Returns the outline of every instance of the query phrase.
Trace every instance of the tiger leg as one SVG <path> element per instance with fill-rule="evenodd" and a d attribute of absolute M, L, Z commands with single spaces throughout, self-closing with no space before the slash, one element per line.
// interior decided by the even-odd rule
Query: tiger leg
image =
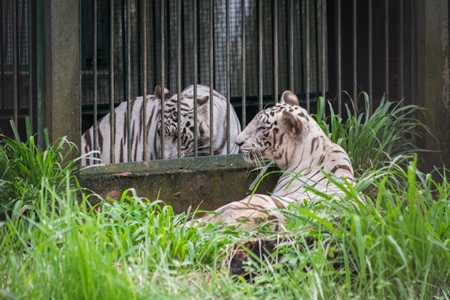
<path fill-rule="evenodd" d="M 232 226 L 241 226 L 242 229 L 247 230 L 253 230 L 267 222 L 272 230 L 278 230 L 285 222 L 285 216 L 280 211 L 280 209 L 286 208 L 287 204 L 293 201 L 293 199 L 287 198 L 283 198 L 265 195 L 255 194 L 256 195 L 251 195 L 239 201 L 232 202 L 219 208 L 212 213 L 191 222 L 193 223 L 202 222 L 225 223 Z M 188 225 L 192 225 L 190 222 Z"/>

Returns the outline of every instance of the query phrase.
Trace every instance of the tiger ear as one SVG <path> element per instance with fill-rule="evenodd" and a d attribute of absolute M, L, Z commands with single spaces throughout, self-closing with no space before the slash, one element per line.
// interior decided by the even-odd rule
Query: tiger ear
<path fill-rule="evenodd" d="M 197 100 L 198 105 L 201 106 L 208 102 L 209 98 L 209 96 L 206 96 L 202 97 L 198 97 Z"/>
<path fill-rule="evenodd" d="M 155 88 L 154 94 L 157 98 L 162 99 L 162 90 L 161 86 L 157 85 Z M 168 90 L 169 89 L 164 88 L 164 96 L 165 100 L 166 100 L 172 97 L 174 94 Z"/>
<path fill-rule="evenodd" d="M 281 99 L 285 102 L 283 103 L 289 104 L 295 106 L 299 106 L 299 101 L 297 96 L 290 91 L 288 90 L 286 90 L 282 95 Z"/>
<path fill-rule="evenodd" d="M 298 135 L 302 132 L 303 128 L 303 126 L 300 120 L 290 113 L 286 111 L 283 111 L 282 114 L 281 124 L 284 129 L 289 133 L 296 135 Z"/>

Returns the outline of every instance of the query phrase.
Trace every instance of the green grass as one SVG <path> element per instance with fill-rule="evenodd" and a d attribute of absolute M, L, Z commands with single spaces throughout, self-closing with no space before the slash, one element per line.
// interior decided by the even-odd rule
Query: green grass
<path fill-rule="evenodd" d="M 314 115 L 320 126 L 332 141 L 342 146 L 348 153 L 356 174 L 361 176 L 364 171 L 371 170 L 375 170 L 385 165 L 396 157 L 404 156 L 418 151 L 419 150 L 415 145 L 415 139 L 421 130 L 431 135 L 429 129 L 417 118 L 425 112 L 421 107 L 414 105 L 407 105 L 402 102 L 396 103 L 387 101 L 383 98 L 372 114 L 369 99 L 367 93 L 362 92 L 359 96 L 364 98 L 365 104 L 363 112 L 357 112 L 346 106 L 348 118 L 344 121 L 340 115 L 336 114 L 330 102 L 328 102 L 330 113 L 324 119 L 325 106 L 325 102 L 323 98 L 319 96 L 317 114 Z"/>
<path fill-rule="evenodd" d="M 2 173 L 2 196 L 8 192 L 21 197 L 1 199 L 12 207 L 4 210 L 4 220 L 0 222 L 0 299 L 281 299 L 450 299 L 450 185 L 446 172 L 427 174 L 417 169 L 417 156 L 400 156 L 389 161 L 384 158 L 369 163 L 370 168 L 362 171 L 355 185 L 337 183 L 346 196 L 339 201 L 326 198 L 290 207 L 285 211 L 287 218 L 286 231 L 271 234 L 262 228 L 259 232 L 248 232 L 230 228 L 222 229 L 213 224 L 196 229 L 184 226 L 191 217 L 188 213 L 177 215 L 159 200 L 139 198 L 132 189 L 124 193 L 120 201 L 102 199 L 93 207 L 90 195 L 79 187 L 76 181 L 74 163 L 65 156 L 64 147 L 70 147 L 65 140 L 46 144 L 46 148 L 41 151 L 34 146 L 34 137 L 23 143 L 17 137 L 6 141 L 0 152 Z M 252 251 L 246 267 L 250 276 L 232 276 L 228 270 L 233 245 L 250 239 L 261 243 L 277 241 L 276 251 L 260 257 Z M 347 132 L 357 125 L 352 126 L 339 124 Z M 403 148 L 390 147 L 403 155 Z M 393 117 L 387 121 L 380 115 L 380 122 L 390 122 Z"/>
<path fill-rule="evenodd" d="M 24 142 L 21 141 L 15 124 L 11 121 L 11 126 L 14 133 L 14 139 L 1 135 L 0 144 L 0 221 L 4 215 L 18 209 L 26 209 L 32 207 L 35 203 L 40 187 L 48 183 L 56 188 L 56 190 L 61 190 L 66 188 L 66 173 L 71 174 L 69 179 L 71 187 L 79 188 L 77 179 L 74 175 L 77 167 L 77 160 L 71 159 L 75 148 L 74 144 L 69 142 L 66 138 L 62 138 L 53 143 L 49 142 L 48 132 L 45 130 L 43 138 L 44 139 L 45 149 L 38 149 L 36 142 L 36 136 L 32 135 L 29 118 L 25 123 L 28 140 Z"/>

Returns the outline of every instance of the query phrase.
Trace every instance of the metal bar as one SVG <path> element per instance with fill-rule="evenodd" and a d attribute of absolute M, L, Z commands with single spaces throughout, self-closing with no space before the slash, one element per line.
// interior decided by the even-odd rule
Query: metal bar
<path fill-rule="evenodd" d="M 110 0 L 110 24 L 109 33 L 110 37 L 109 52 L 110 57 L 109 58 L 109 80 L 110 78 L 109 87 L 109 100 L 110 108 L 109 106 L 110 114 L 110 157 L 111 163 L 115 163 L 115 122 L 114 103 L 115 99 L 114 98 L 114 0 Z"/>
<path fill-rule="evenodd" d="M 181 52 L 182 48 L 181 37 L 182 32 L 181 28 L 182 22 L 182 1 L 177 1 L 177 46 L 178 44 L 177 51 L 177 99 L 181 99 L 181 71 L 181 67 L 182 63 L 181 58 Z M 177 100 L 177 138 L 178 136 L 177 143 L 177 153 L 179 159 L 181 156 L 181 130 L 182 132 L 181 123 L 181 102 Z"/>
<path fill-rule="evenodd" d="M 157 65 L 157 43 L 153 42 L 152 45 L 152 63 L 153 69 L 151 74 L 153 74 L 153 85 L 156 85 L 157 79 L 158 70 Z M 151 1 L 151 15 L 152 13 L 151 22 L 151 36 L 153 41 L 156 41 L 156 27 L 157 29 L 156 20 L 157 22 L 156 11 L 155 7 L 156 5 L 156 1 Z"/>
<path fill-rule="evenodd" d="M 242 58 L 242 98 L 241 102 L 242 108 L 242 123 L 243 129 L 247 125 L 246 116 L 246 62 L 246 29 L 245 25 L 246 21 L 245 10 L 245 0 L 241 0 L 241 15 L 242 37 L 242 54 L 241 52 Z"/>
<path fill-rule="evenodd" d="M 213 127 L 214 121 L 214 97 L 213 93 L 214 83 L 214 21 L 213 23 L 214 17 L 214 2 L 211 0 L 209 2 L 209 59 L 210 57 L 209 64 L 210 67 L 209 70 L 210 79 L 209 77 L 210 85 L 210 103 L 209 101 L 210 109 L 210 142 L 209 140 L 210 146 L 210 155 L 214 155 L 214 125 Z"/>
<path fill-rule="evenodd" d="M 273 91 L 274 95 L 273 99 L 275 105 L 278 101 L 279 90 L 278 92 L 279 83 L 278 78 L 279 75 L 278 56 L 278 6 L 275 0 L 272 1 L 272 5 L 273 11 L 272 9 L 273 17 L 273 22 L 272 26 L 273 30 L 273 53 L 274 57 L 273 58 L 274 64 L 273 73 L 274 82 Z M 245 23 L 244 15 L 242 19 L 243 23 Z"/>
<path fill-rule="evenodd" d="M 293 41 L 293 30 L 294 32 L 293 23 L 293 18 L 294 20 L 293 11 L 293 1 L 289 0 L 289 30 L 288 28 L 289 34 L 288 38 L 289 56 L 289 87 L 290 91 L 294 93 L 294 60 Z"/>
<path fill-rule="evenodd" d="M 44 24 L 44 0 L 37 0 L 36 26 L 37 30 L 36 45 L 37 52 L 36 65 L 37 74 L 36 78 L 37 92 L 37 123 L 38 143 L 38 147 L 40 150 L 44 149 L 44 103 L 44 55 L 45 47 Z"/>
<path fill-rule="evenodd" d="M 231 83 L 231 66 L 230 43 L 230 1 L 228 0 L 226 2 L 226 74 L 227 96 L 227 150 L 227 154 L 231 153 L 230 152 L 230 115 Z"/>
<path fill-rule="evenodd" d="M 404 21 L 403 10 L 404 8 L 403 4 L 403 0 L 398 0 L 400 1 L 399 6 L 399 30 L 400 34 L 399 39 L 400 39 L 399 46 L 399 91 L 398 96 L 399 94 L 399 99 L 397 100 L 403 100 L 405 96 L 404 93 L 404 31 L 403 33 L 404 27 Z"/>
<path fill-rule="evenodd" d="M 258 82 L 258 88 L 259 110 L 262 110 L 263 106 L 263 87 L 262 89 L 263 83 L 263 52 L 262 35 L 263 37 L 262 30 L 263 25 L 262 21 L 263 17 L 262 16 L 262 3 L 263 2 L 259 1 L 257 2 L 258 8 L 258 30 L 259 28 L 258 35 L 259 54 L 258 69 L 259 73 Z"/>
<path fill-rule="evenodd" d="M 341 0 L 337 0 L 336 18 L 337 22 L 336 31 L 336 51 L 337 55 L 336 59 L 337 63 L 337 94 L 338 110 L 338 114 L 342 116 L 342 42 L 341 19 Z"/>
<path fill-rule="evenodd" d="M 389 0 L 385 0 L 385 86 L 386 100 L 389 101 Z"/>
<path fill-rule="evenodd" d="M 410 76 L 411 84 L 411 104 L 416 104 L 417 102 L 416 96 L 417 88 L 416 80 L 417 78 L 417 68 L 416 70 L 417 65 L 417 61 L 416 38 L 416 32 L 417 28 L 416 27 L 417 23 L 416 14 L 416 7 L 417 3 L 416 0 L 411 0 L 411 27 L 410 25 L 411 31 L 411 62 L 410 60 L 411 66 L 411 78 Z"/>
<path fill-rule="evenodd" d="M 126 93 L 127 109 L 126 130 L 127 136 L 126 141 L 127 139 L 127 161 L 130 162 L 132 153 L 131 148 L 131 130 L 130 126 L 131 120 L 131 86 L 131 0 L 126 0 L 126 20 L 125 27 L 126 25 L 125 35 L 126 43 L 125 47 L 126 57 L 126 83 L 125 87 Z"/>
<path fill-rule="evenodd" d="M 18 1 L 13 1 L 12 5 L 12 20 L 13 30 L 12 34 L 13 44 L 12 50 L 13 58 L 13 97 L 13 120 L 17 127 L 18 125 L 18 38 L 17 40 L 18 32 L 17 16 L 18 14 Z"/>
<path fill-rule="evenodd" d="M 197 133 L 198 123 L 198 118 L 197 114 L 198 110 L 197 95 L 198 73 L 198 20 L 197 22 L 198 14 L 198 5 L 197 0 L 193 0 L 193 47 L 194 63 L 193 67 L 194 75 L 194 102 L 193 100 L 194 108 L 194 156 L 198 156 L 198 137 Z"/>
<path fill-rule="evenodd" d="M 327 59 L 326 42 L 327 30 L 326 25 L 327 13 L 326 0 L 322 0 L 322 9 L 321 24 L 322 32 L 321 37 L 322 41 L 321 43 L 322 51 L 321 49 L 322 57 L 321 71 L 322 81 L 322 95 L 324 99 L 325 101 L 326 99 L 326 90 L 327 86 L 326 81 L 327 76 L 326 72 L 327 68 Z"/>
<path fill-rule="evenodd" d="M 142 160 L 145 161 L 147 157 L 148 149 L 148 132 L 146 124 L 147 124 L 147 100 L 146 102 L 148 92 L 147 91 L 147 29 L 146 31 L 147 25 L 146 18 L 147 0 L 141 0 L 141 9 L 140 24 L 141 36 L 140 40 L 141 44 L 141 72 L 143 104 L 142 116 L 143 122 L 141 122 L 142 129 L 143 135 L 143 156 Z"/>
<path fill-rule="evenodd" d="M 169 89 L 170 91 L 171 85 L 171 79 L 170 81 L 171 76 L 170 72 L 171 72 L 170 62 L 171 56 L 171 29 L 170 25 L 171 25 L 170 19 L 171 13 L 171 1 L 167 1 L 165 8 L 166 12 L 167 12 L 168 18 L 165 18 L 165 23 L 161 25 L 166 26 L 165 31 L 167 34 L 168 38 L 165 40 L 166 42 L 165 48 L 168 55 L 165 56 L 166 60 L 165 64 L 166 64 L 167 68 L 166 69 L 166 73 L 163 75 L 165 76 L 167 81 L 166 80 L 167 89 Z"/>
<path fill-rule="evenodd" d="M 93 58 L 92 62 L 93 74 L 93 149 L 98 151 L 98 145 L 97 140 L 98 134 L 97 129 L 98 131 L 97 108 L 98 97 L 97 67 L 97 30 L 98 26 L 97 21 L 97 0 L 93 0 L 93 11 L 92 9 L 93 17 Z M 94 157 L 98 157 L 98 154 L 95 154 Z M 94 165 L 96 162 L 94 160 Z"/>
<path fill-rule="evenodd" d="M 3 110 L 5 107 L 6 100 L 5 89 L 5 76 L 4 51 L 5 43 L 0 44 L 0 73 L 1 77 L 0 94 L 0 102 L 2 106 Z M 4 16 L 3 12 L 5 9 L 3 0 L 0 0 L 0 7 L 2 12 L 0 14 L 0 40 L 4 41 L 5 40 L 4 36 L 4 32 L 3 28 L 4 20 L 3 21 Z"/>
<path fill-rule="evenodd" d="M 369 5 L 368 14 L 368 73 L 369 89 L 368 94 L 369 92 L 369 98 L 370 114 L 372 114 L 373 110 L 373 19 L 372 4 L 372 0 L 368 0 L 368 7 Z"/>
<path fill-rule="evenodd" d="M 82 78 L 83 80 L 83 71 L 82 73 L 83 66 L 82 47 L 82 37 L 83 33 L 81 29 L 82 19 L 82 1 L 79 1 L 78 9 L 79 17 L 79 21 L 80 27 L 78 36 L 79 40 L 78 46 L 80 55 L 79 66 L 79 98 L 78 100 L 80 104 L 84 103 L 83 102 L 83 95 L 82 91 L 83 83 Z M 79 142 L 80 147 L 82 147 L 82 106 L 81 104 L 79 107 L 79 115 L 80 117 L 79 122 L 79 126 L 80 138 L 78 142 Z M 37 56 L 37 63 L 39 62 L 39 58 Z M 39 115 L 37 115 L 37 118 L 39 122 Z M 36 105 L 39 106 L 39 100 Z M 80 154 L 82 151 L 82 149 L 80 149 Z M 39 73 L 38 69 L 36 72 Z M 38 76 L 37 79 L 38 81 Z"/>
<path fill-rule="evenodd" d="M 161 34 L 161 87 L 162 91 L 161 96 L 161 129 L 160 133 L 161 143 L 161 156 L 163 160 L 165 157 L 165 145 L 164 141 L 165 137 L 165 118 L 164 114 L 165 110 L 165 95 L 164 91 L 165 85 L 165 76 L 164 78 L 165 70 L 165 25 L 164 27 L 165 21 L 165 0 L 161 0 L 161 10 L 160 14 Z"/>
<path fill-rule="evenodd" d="M 352 10 L 353 16 L 353 65 L 352 63 L 353 71 L 353 99 L 355 106 L 356 110 L 358 110 L 358 106 L 357 85 L 357 0 L 353 0 L 353 12 Z"/>
<path fill-rule="evenodd" d="M 306 44 L 305 55 L 305 60 L 306 78 L 305 76 L 306 82 L 306 87 L 305 91 L 306 95 L 306 107 L 308 112 L 310 112 L 310 76 L 311 72 L 310 55 L 310 14 L 309 15 L 310 7 L 310 1 L 306 0 L 305 7 L 305 20 L 306 24 L 305 28 L 306 32 L 305 40 Z"/>
<path fill-rule="evenodd" d="M 30 121 L 31 130 L 34 134 L 34 119 L 35 119 L 34 115 L 33 90 L 34 86 L 33 77 L 33 54 L 32 47 L 33 43 L 32 38 L 32 27 L 33 29 L 32 22 L 32 0 L 29 0 L 28 3 L 28 84 L 29 82 L 28 97 L 29 113 L 28 113 Z"/>

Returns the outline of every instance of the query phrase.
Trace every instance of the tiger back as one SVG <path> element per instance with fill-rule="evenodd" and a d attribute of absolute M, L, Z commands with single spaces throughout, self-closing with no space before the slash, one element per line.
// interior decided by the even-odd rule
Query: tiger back
<path fill-rule="evenodd" d="M 138 97 L 129 102 L 130 108 L 130 127 L 131 161 L 137 161 L 160 159 L 160 144 L 159 137 L 157 133 L 157 125 L 160 121 L 160 112 L 161 100 L 152 94 L 145 97 L 146 109 L 146 119 L 144 123 L 144 97 Z M 111 146 L 111 129 L 110 120 L 111 112 L 104 116 L 98 123 L 96 138 L 97 149 L 99 152 L 96 157 L 100 158 L 100 163 L 108 164 L 113 163 L 128 162 L 127 116 L 127 102 L 122 102 L 114 111 L 115 126 L 114 127 L 114 156 L 112 160 L 110 148 Z M 82 145 L 81 152 L 83 156 L 81 164 L 84 166 L 94 164 L 93 158 L 95 154 L 89 152 L 94 150 L 94 125 L 82 135 Z M 148 145 L 146 156 L 144 159 L 144 127 L 146 128 Z"/>

